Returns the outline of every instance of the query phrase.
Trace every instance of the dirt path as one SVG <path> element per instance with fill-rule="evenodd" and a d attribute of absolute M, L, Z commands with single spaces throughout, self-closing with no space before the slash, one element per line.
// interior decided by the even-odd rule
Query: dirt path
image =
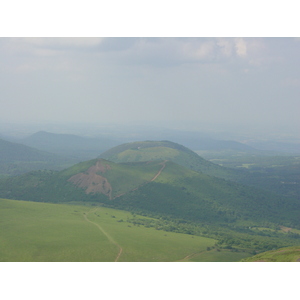
<path fill-rule="evenodd" d="M 115 260 L 115 262 L 117 262 L 122 253 L 123 250 L 121 246 L 117 243 L 114 240 L 100 225 L 96 223 L 89 220 L 87 216 L 88 216 L 89 213 L 94 212 L 99 209 L 97 208 L 92 211 L 83 214 L 86 221 L 93 224 L 94 225 L 108 238 L 108 240 L 119 248 L 119 252 Z"/>
<path fill-rule="evenodd" d="M 161 163 L 162 167 L 161 168 L 158 172 L 150 181 L 143 183 L 139 186 L 138 187 L 133 189 L 128 192 L 130 192 L 137 190 L 142 186 L 146 184 L 147 183 L 154 181 L 161 173 L 166 166 L 166 164 L 167 160 L 166 160 Z M 113 198 L 114 199 L 115 199 L 124 195 L 127 193 L 129 193 L 127 192 L 125 193 L 123 193 L 118 195 Z"/>
<path fill-rule="evenodd" d="M 162 167 L 154 177 L 150 180 L 151 182 L 155 180 L 161 173 L 166 166 L 166 164 L 167 160 L 166 159 L 163 163 L 162 161 Z"/>
<path fill-rule="evenodd" d="M 199 252 L 196 252 L 188 255 L 182 259 L 176 261 L 179 262 L 184 262 L 188 259 L 196 255 L 202 254 L 203 253 L 208 251 L 203 251 Z"/>

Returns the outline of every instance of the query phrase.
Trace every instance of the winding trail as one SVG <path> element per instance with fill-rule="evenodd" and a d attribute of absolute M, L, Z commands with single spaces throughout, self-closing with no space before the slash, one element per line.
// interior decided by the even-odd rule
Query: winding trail
<path fill-rule="evenodd" d="M 119 252 L 115 260 L 116 263 L 118 261 L 120 256 L 121 256 L 123 250 L 121 246 L 116 242 L 114 240 L 100 225 L 88 219 L 88 217 L 87 217 L 89 213 L 94 212 L 99 209 L 97 208 L 92 211 L 90 211 L 87 213 L 83 213 L 83 215 L 86 221 L 93 224 L 94 225 L 106 236 L 111 243 L 115 245 L 119 248 Z"/>
<path fill-rule="evenodd" d="M 167 160 L 166 160 L 159 164 L 163 165 L 162 166 L 161 168 L 151 180 L 144 183 L 143 183 L 137 187 L 129 191 L 130 192 L 137 190 L 142 186 L 150 182 L 153 182 L 161 173 L 166 166 L 166 164 Z M 124 195 L 129 192 L 125 192 L 125 193 L 120 194 L 114 197 L 113 199 L 115 199 Z"/>
<path fill-rule="evenodd" d="M 88 222 L 96 226 L 108 239 L 111 243 L 115 245 L 119 248 L 119 252 L 115 260 L 116 263 L 119 259 L 123 251 L 122 247 L 116 242 L 114 240 L 100 225 L 88 219 L 88 214 L 92 213 L 90 212 L 94 212 L 99 209 L 97 208 L 95 209 L 90 211 L 86 213 L 83 213 L 84 219 Z M 157 173 L 149 182 L 156 180 L 166 166 L 167 159 L 161 163 L 162 167 L 160 169 Z M 121 196 L 125 194 L 126 193 L 114 197 L 114 199 Z M 140 186 L 136 188 L 131 191 L 137 190 Z M 110 195 L 110 200 L 111 198 L 111 194 Z M 143 183 L 142 185 L 144 185 Z M 109 192 L 111 193 L 111 191 Z"/>
<path fill-rule="evenodd" d="M 160 164 L 162 164 L 162 167 L 154 177 L 150 180 L 151 182 L 155 180 L 161 173 L 166 166 L 166 164 L 167 160 L 166 160 Z"/>
<path fill-rule="evenodd" d="M 183 258 L 179 260 L 176 261 L 179 262 L 188 262 L 185 260 L 187 260 L 192 257 L 196 255 L 202 254 L 203 253 L 208 251 L 201 251 L 199 252 L 195 252 L 191 254 L 190 254 Z"/>

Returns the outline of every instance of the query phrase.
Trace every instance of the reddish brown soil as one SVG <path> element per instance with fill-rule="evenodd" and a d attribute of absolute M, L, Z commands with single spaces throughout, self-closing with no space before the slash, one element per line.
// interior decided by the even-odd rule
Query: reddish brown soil
<path fill-rule="evenodd" d="M 94 193 L 101 193 L 108 196 L 111 200 L 112 188 L 110 184 L 105 177 L 102 176 L 97 174 L 97 172 L 105 173 L 108 170 L 112 168 L 108 165 L 104 164 L 100 159 L 96 164 L 88 169 L 86 173 L 80 173 L 73 176 L 67 181 L 71 182 L 81 188 L 86 188 L 85 192 L 87 193 L 85 194 Z"/>

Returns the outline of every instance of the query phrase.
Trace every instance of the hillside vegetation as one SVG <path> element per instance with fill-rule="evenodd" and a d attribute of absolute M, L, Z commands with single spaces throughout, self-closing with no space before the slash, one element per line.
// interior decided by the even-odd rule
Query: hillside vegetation
<path fill-rule="evenodd" d="M 292 199 L 286 199 L 275 194 L 251 188 L 232 182 L 198 173 L 169 161 L 160 161 L 133 163 L 115 163 L 102 159 L 96 159 L 78 164 L 61 172 L 41 171 L 33 172 L 16 177 L 0 180 L 0 196 L 7 198 L 58 203 L 62 202 L 79 201 L 104 203 L 111 206 L 129 210 L 144 210 L 148 212 L 160 213 L 179 218 L 201 222 L 217 223 L 221 224 L 234 223 L 242 220 L 249 222 L 271 222 L 287 226 L 299 226 L 298 212 L 300 204 Z"/>
<path fill-rule="evenodd" d="M 295 246 L 293 247 L 287 247 L 269 251 L 261 253 L 251 257 L 244 259 L 243 260 L 243 261 L 248 262 L 300 262 L 300 246 Z"/>

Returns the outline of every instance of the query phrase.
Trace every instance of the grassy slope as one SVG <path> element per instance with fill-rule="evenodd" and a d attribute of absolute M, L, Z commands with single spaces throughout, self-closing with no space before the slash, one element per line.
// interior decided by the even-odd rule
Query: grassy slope
<path fill-rule="evenodd" d="M 180 165 L 198 172 L 202 172 L 209 175 L 219 177 L 226 179 L 236 179 L 243 171 L 228 169 L 212 163 L 204 159 L 194 152 L 184 146 L 168 141 L 146 141 L 142 142 L 136 142 L 119 145 L 101 154 L 100 157 L 116 162 L 131 162 L 138 161 L 161 160 L 170 160 Z"/>
<path fill-rule="evenodd" d="M 132 217 L 130 213 L 107 208 L 54 204 L 50 204 L 0 199 L 0 217 L 1 223 L 0 240 L 1 244 L 0 253 L 0 261 L 114 261 L 117 256 L 119 249 L 94 224 L 86 221 L 83 214 L 87 214 L 89 220 L 101 226 L 113 240 L 123 248 L 119 261 L 175 261 L 180 260 L 192 253 L 202 252 L 215 243 L 214 239 L 169 232 L 159 231 L 152 228 L 138 227 L 126 222 L 126 219 Z"/>
<path fill-rule="evenodd" d="M 136 188 L 143 184 L 149 182 L 158 172 L 162 167 L 161 162 L 135 163 L 129 163 L 119 164 L 101 159 L 101 163 L 110 167 L 105 173 L 98 172 L 98 174 L 106 178 L 112 187 L 112 198 Z M 96 164 L 97 159 L 81 163 L 80 163 L 58 174 L 59 180 L 67 180 L 72 176 L 79 173 L 85 173 L 88 168 Z"/>
<path fill-rule="evenodd" d="M 157 174 L 162 167 L 161 162 L 138 163 L 122 164 L 116 164 L 111 162 L 107 162 L 112 168 L 102 175 L 108 180 L 112 187 L 112 197 L 114 197 L 127 192 L 138 187 L 143 184 L 147 183 Z"/>
<path fill-rule="evenodd" d="M 280 164 L 284 161 L 291 161 L 291 159 L 275 157 L 276 156 L 266 157 L 261 157 L 253 155 L 249 156 L 242 155 L 238 152 L 228 152 L 206 153 L 206 158 L 218 158 L 213 163 L 199 156 L 198 154 L 183 146 L 169 141 L 146 141 L 142 142 L 135 142 L 120 145 L 109 150 L 102 154 L 101 157 L 117 162 L 143 161 L 163 159 L 170 160 L 189 169 L 215 177 L 221 178 L 232 181 L 270 191 L 285 196 L 299 199 L 299 162 L 297 158 L 293 160 L 294 165 L 286 167 L 287 166 L 277 167 L 271 166 L 259 169 L 253 162 L 259 162 L 261 166 L 272 161 L 275 165 Z M 231 161 L 235 159 L 232 158 L 233 153 L 236 155 L 236 163 L 245 162 L 240 166 L 246 166 L 250 168 L 233 168 L 233 164 L 226 164 L 227 160 Z M 217 165 L 220 164 L 224 163 L 224 165 Z"/>
<path fill-rule="evenodd" d="M 37 171 L 0 181 L 1 197 L 27 200 L 51 202 L 55 201 L 60 202 L 73 201 L 77 199 L 77 201 L 98 201 L 103 200 L 104 195 L 99 194 L 93 197 L 85 194 L 85 190 L 78 188 L 67 180 L 78 173 L 86 173 L 86 171 L 97 163 L 97 159 L 76 164 L 72 167 L 60 172 L 41 171 Z M 163 167 L 162 162 L 136 163 L 131 163 L 117 164 L 109 161 L 101 160 L 103 164 L 109 165 L 111 169 L 108 170 L 104 173 L 98 172 L 99 175 L 106 177 L 112 188 L 112 197 L 120 195 L 138 187 L 143 184 L 149 182 L 159 171 Z"/>
<path fill-rule="evenodd" d="M 295 247 L 290 247 L 282 248 L 261 253 L 257 255 L 244 259 L 243 260 L 243 261 L 248 262 L 262 261 L 267 262 L 293 262 L 300 261 L 300 246 L 293 246 Z"/>

